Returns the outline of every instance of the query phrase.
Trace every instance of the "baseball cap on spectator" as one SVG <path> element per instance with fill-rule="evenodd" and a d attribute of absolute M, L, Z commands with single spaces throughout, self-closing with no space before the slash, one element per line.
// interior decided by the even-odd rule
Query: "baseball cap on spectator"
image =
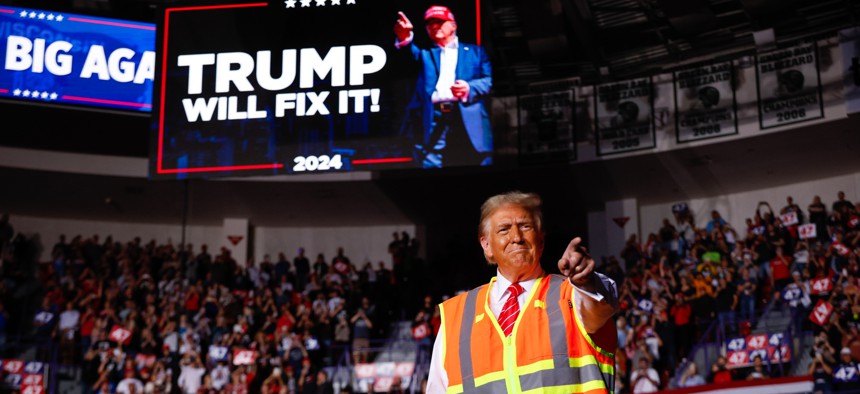
<path fill-rule="evenodd" d="M 454 15 L 447 7 L 443 6 L 434 5 L 434 6 L 429 7 L 425 13 L 424 18 L 425 20 L 436 19 L 446 21 L 455 22 Z"/>
<path fill-rule="evenodd" d="M 846 347 L 843 347 L 840 352 L 841 355 L 851 355 L 851 351 L 850 348 Z"/>

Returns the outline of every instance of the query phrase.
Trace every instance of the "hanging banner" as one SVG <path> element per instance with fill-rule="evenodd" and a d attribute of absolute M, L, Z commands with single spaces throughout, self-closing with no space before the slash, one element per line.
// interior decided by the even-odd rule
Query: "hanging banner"
<path fill-rule="evenodd" d="M 595 104 L 597 147 L 597 155 L 603 155 L 655 148 L 655 136 L 653 102 L 653 85 L 650 77 L 599 85 L 595 86 Z"/>
<path fill-rule="evenodd" d="M 576 147 L 574 127 L 574 108 L 573 91 L 563 91 L 522 96 L 519 100 L 519 153 L 520 161 L 527 164 L 534 164 L 552 162 L 571 162 L 576 160 Z"/>
<path fill-rule="evenodd" d="M 764 129 L 816 119 L 823 118 L 823 104 L 816 44 L 805 44 L 796 47 L 770 52 L 757 57 L 757 74 L 760 127 Z"/>
<path fill-rule="evenodd" d="M 842 54 L 843 64 L 843 87 L 847 113 L 850 114 L 860 112 L 860 27 L 855 27 L 842 30 L 839 33 L 839 41 Z"/>
<path fill-rule="evenodd" d="M 678 143 L 731 135 L 738 133 L 736 110 L 736 99 L 733 84 L 734 69 L 731 62 L 726 62 L 679 71 L 673 74 L 675 94 L 676 136 Z"/>

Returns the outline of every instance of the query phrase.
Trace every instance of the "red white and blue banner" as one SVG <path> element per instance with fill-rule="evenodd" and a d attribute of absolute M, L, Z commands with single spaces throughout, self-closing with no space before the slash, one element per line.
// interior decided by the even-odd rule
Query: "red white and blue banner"
<path fill-rule="evenodd" d="M 761 356 L 763 361 L 773 363 L 791 362 L 791 351 L 783 332 L 768 334 L 754 334 L 743 337 L 739 337 L 728 339 L 724 345 L 726 350 L 727 362 L 727 368 L 740 368 L 753 365 L 753 361 L 756 356 Z"/>

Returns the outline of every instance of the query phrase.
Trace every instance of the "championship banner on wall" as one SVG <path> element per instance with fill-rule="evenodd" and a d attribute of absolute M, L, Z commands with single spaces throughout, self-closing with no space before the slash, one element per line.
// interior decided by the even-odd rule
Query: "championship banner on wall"
<path fill-rule="evenodd" d="M 673 74 L 675 98 L 676 138 L 679 143 L 737 134 L 736 98 L 733 83 L 734 70 L 731 62 L 724 62 L 680 71 Z"/>
<path fill-rule="evenodd" d="M 770 52 L 757 57 L 757 84 L 759 108 L 760 127 L 764 129 L 816 119 L 823 118 L 823 104 L 816 44 L 806 44 L 791 48 Z"/>
<path fill-rule="evenodd" d="M 565 91 L 527 95 L 519 98 L 519 153 L 520 161 L 524 163 L 569 162 L 576 160 L 576 149 L 574 125 L 574 108 L 573 91 Z"/>
<path fill-rule="evenodd" d="M 844 96 L 846 104 L 846 110 L 848 114 L 860 112 L 860 28 L 856 27 L 842 30 L 839 33 L 839 40 L 842 57 Z"/>
<path fill-rule="evenodd" d="M 633 79 L 595 86 L 595 104 L 597 147 L 597 155 L 603 155 L 655 148 L 655 134 L 653 102 L 653 85 L 650 78 Z"/>

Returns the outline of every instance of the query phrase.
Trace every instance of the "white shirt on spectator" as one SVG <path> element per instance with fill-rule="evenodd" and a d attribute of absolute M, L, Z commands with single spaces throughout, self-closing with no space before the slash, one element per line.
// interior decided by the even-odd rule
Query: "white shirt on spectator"
<path fill-rule="evenodd" d="M 135 386 L 135 393 L 143 393 L 144 388 L 142 383 L 139 379 L 135 378 L 124 378 L 117 384 L 116 391 L 117 394 L 126 394 L 131 393 L 130 386 Z"/>
<path fill-rule="evenodd" d="M 256 288 L 259 288 L 263 286 L 261 286 L 260 277 L 260 271 L 255 267 L 248 267 L 247 269 L 247 273 L 249 278 Z"/>
<path fill-rule="evenodd" d="M 78 327 L 80 316 L 80 312 L 74 309 L 70 309 L 62 312 L 59 317 L 59 328 L 61 331 L 66 330 L 76 330 Z"/>
<path fill-rule="evenodd" d="M 333 311 L 335 310 L 337 306 L 341 305 L 344 301 L 341 297 L 337 296 L 335 296 L 328 300 L 327 307 L 329 311 Z"/>
<path fill-rule="evenodd" d="M 201 378 L 206 373 L 206 369 L 202 367 L 195 367 L 192 365 L 186 365 L 181 367 L 181 371 L 178 380 L 178 384 L 183 393 L 190 394 L 196 394 L 201 384 Z"/>
<path fill-rule="evenodd" d="M 210 372 L 210 376 L 212 380 L 212 385 L 216 390 L 220 390 L 227 385 L 230 381 L 231 373 L 228 367 L 224 365 L 218 365 Z"/>
<path fill-rule="evenodd" d="M 658 385 L 660 381 L 659 375 L 655 369 L 650 367 L 643 372 L 637 369 L 631 376 L 631 382 L 634 384 L 633 389 L 633 394 L 647 393 L 651 393 L 659 391 L 659 387 Z M 640 375 L 642 375 L 643 379 L 639 379 Z"/>

